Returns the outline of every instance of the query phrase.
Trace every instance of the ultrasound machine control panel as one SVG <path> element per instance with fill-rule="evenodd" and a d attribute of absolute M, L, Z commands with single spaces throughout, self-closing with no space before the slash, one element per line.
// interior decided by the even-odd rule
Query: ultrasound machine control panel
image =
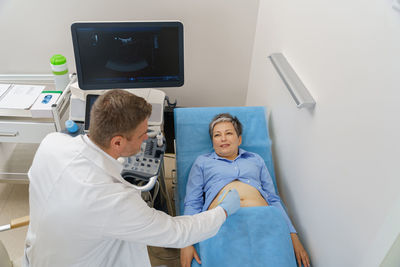
<path fill-rule="evenodd" d="M 128 157 L 122 158 L 124 159 L 123 166 L 123 170 L 121 174 L 124 179 L 132 183 L 136 181 L 137 179 L 142 180 L 146 180 L 153 176 L 158 175 L 163 160 L 163 156 L 166 148 L 164 139 L 160 143 L 160 137 L 155 137 L 153 138 L 149 138 L 142 143 L 140 151 L 138 154 Z"/>

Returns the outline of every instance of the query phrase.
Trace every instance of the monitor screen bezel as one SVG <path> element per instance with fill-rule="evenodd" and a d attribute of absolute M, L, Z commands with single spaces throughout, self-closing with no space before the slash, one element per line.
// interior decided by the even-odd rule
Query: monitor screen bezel
<path fill-rule="evenodd" d="M 84 132 L 88 133 L 89 132 L 90 122 L 90 117 L 91 109 L 94 103 L 100 95 L 98 94 L 88 94 L 86 95 L 85 110 L 85 115 L 84 128 Z M 94 98 L 94 102 L 93 100 Z"/>
<path fill-rule="evenodd" d="M 71 25 L 71 29 L 74 53 L 79 87 L 83 90 L 113 89 L 118 88 L 149 88 L 172 87 L 179 87 L 184 85 L 184 52 L 183 29 L 183 24 L 178 21 L 132 21 L 130 22 L 76 22 Z M 179 73 L 178 72 L 179 79 L 176 81 L 157 81 L 130 83 L 129 82 L 123 83 L 118 83 L 116 82 L 111 84 L 101 83 L 85 83 L 80 57 L 81 52 L 79 48 L 77 30 L 80 28 L 89 28 L 87 27 L 100 28 L 108 28 L 145 27 L 177 27 L 178 29 Z"/>

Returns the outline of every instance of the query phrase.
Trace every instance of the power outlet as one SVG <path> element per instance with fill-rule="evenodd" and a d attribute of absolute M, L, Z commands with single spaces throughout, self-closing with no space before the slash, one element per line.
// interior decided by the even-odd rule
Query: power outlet
<path fill-rule="evenodd" d="M 392 7 L 394 9 L 399 12 L 400 12 L 400 0 L 393 0 Z"/>

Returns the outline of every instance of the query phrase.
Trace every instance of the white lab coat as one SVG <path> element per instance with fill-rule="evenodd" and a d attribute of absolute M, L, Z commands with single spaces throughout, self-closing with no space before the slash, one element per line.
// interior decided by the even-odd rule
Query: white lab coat
<path fill-rule="evenodd" d="M 53 266 L 61 267 L 66 266 L 136 266 L 140 267 L 151 266 L 147 251 L 146 245 L 181 248 L 211 237 L 215 235 L 225 220 L 225 213 L 221 207 L 192 216 L 171 217 L 163 212 L 151 208 L 142 200 L 140 192 L 120 176 L 122 165 L 99 148 L 86 136 L 71 137 L 60 133 L 51 133 L 44 139 L 38 149 L 29 173 L 30 185 L 29 189 L 30 211 L 30 223 L 26 239 L 24 266 L 40 267 Z"/>

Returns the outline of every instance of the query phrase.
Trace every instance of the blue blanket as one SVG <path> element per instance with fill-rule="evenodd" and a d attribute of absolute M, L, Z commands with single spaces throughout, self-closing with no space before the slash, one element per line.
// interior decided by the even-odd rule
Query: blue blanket
<path fill-rule="evenodd" d="M 269 206 L 267 207 L 250 207 L 242 208 L 235 214 L 227 218 L 227 220 L 222 226 L 217 235 L 196 245 L 196 249 L 203 264 L 199 265 L 193 258 L 192 267 L 198 266 L 205 267 L 227 266 L 232 267 L 243 267 L 247 266 L 252 267 L 269 267 L 296 267 L 296 262 L 288 226 L 281 214 L 275 207 Z"/>

